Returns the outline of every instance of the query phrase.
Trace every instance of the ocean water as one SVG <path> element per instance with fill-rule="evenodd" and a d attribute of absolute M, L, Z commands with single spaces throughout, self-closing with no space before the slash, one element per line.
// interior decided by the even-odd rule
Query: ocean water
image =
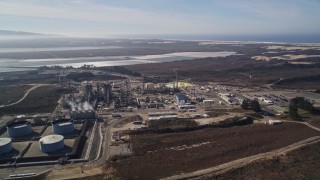
<path fill-rule="evenodd" d="M 137 64 L 152 63 L 164 62 L 182 60 L 187 60 L 206 57 L 223 57 L 236 54 L 233 52 L 181 52 L 179 53 L 164 54 L 143 56 L 118 56 L 96 57 L 61 58 L 41 59 L 0 59 L 0 72 L 5 72 L 26 70 L 35 69 L 40 66 L 50 66 L 54 65 L 69 66 L 69 65 L 77 67 L 81 66 L 84 64 L 92 64 L 96 66 L 116 66 Z M 256 43 L 260 42 L 267 43 L 295 43 L 320 44 L 320 34 L 287 34 L 265 35 L 218 35 L 204 34 L 194 35 L 172 34 L 170 35 L 123 35 L 113 38 L 132 39 L 146 39 L 173 40 L 198 41 L 231 41 Z M 29 48 L 0 48 L 0 53 L 9 52 L 21 52 L 44 51 L 76 50 L 95 49 L 116 49 L 122 47 L 114 46 L 94 46 L 96 47 L 87 46 L 85 47 L 51 47 Z M 155 43 L 164 43 L 160 41 Z"/>
<path fill-rule="evenodd" d="M 0 58 L 0 72 L 6 72 L 26 70 L 35 69 L 41 66 L 52 66 L 57 65 L 65 67 L 67 66 L 80 67 L 85 64 L 89 65 L 93 65 L 97 67 L 106 66 L 116 66 L 131 65 L 140 64 L 155 63 L 175 61 L 182 60 L 190 60 L 199 58 L 212 57 L 224 57 L 233 55 L 237 55 L 235 52 L 227 51 L 223 51 L 219 52 L 183 52 L 164 54 L 157 55 L 135 56 L 112 56 L 104 57 L 100 56 L 94 57 L 87 57 L 65 58 L 61 58 L 39 59 L 6 59 Z"/>
<path fill-rule="evenodd" d="M 114 46 L 97 46 L 95 47 L 91 46 L 89 47 L 49 47 L 31 48 L 0 48 L 0 53 L 4 53 L 21 52 L 34 52 L 51 51 L 68 51 L 83 50 L 87 50 L 104 49 L 117 49 L 122 47 Z"/>
<path fill-rule="evenodd" d="M 227 35 L 202 34 L 172 34 L 162 35 L 158 34 L 160 35 L 127 35 L 124 37 L 128 38 L 132 38 L 155 39 L 170 39 L 179 40 L 202 41 L 230 41 L 253 42 L 259 42 L 282 43 L 305 43 L 320 44 L 320 34 L 275 34 L 269 35 L 261 34 L 263 35 L 254 34 L 256 35 L 247 34 L 243 35 L 239 34 Z"/>

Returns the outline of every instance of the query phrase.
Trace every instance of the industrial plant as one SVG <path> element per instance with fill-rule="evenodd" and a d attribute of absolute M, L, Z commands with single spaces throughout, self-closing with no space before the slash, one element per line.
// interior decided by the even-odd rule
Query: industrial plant
<path fill-rule="evenodd" d="M 59 103 L 55 110 L 52 114 L 26 115 L 18 115 L 15 117 L 9 117 L 1 124 L 0 145 L 1 150 L 0 161 L 0 168 L 52 165 L 57 164 L 65 164 L 79 162 L 89 162 L 102 156 L 101 148 L 104 148 L 102 143 L 106 137 L 102 133 L 101 124 L 104 118 L 116 118 L 115 114 L 122 118 L 121 112 L 125 110 L 129 112 L 138 105 L 137 100 L 133 98 L 129 80 L 104 82 L 100 81 L 85 81 L 79 84 L 74 84 L 70 82 L 66 82 L 67 92 L 59 99 Z"/>
<path fill-rule="evenodd" d="M 120 156 L 134 155 L 130 139 L 132 134 L 176 132 L 192 131 L 204 128 L 214 128 L 249 125 L 253 123 L 266 124 L 270 127 L 284 125 L 283 121 L 274 119 L 273 116 L 280 117 L 287 113 L 284 107 L 289 105 L 289 97 L 272 94 L 268 94 L 246 87 L 233 86 L 216 83 L 199 84 L 181 80 L 175 70 L 174 82 L 164 82 L 163 78 L 153 77 L 129 77 L 119 80 L 101 80 L 83 81 L 79 83 L 65 81 L 58 88 L 65 88 L 65 92 L 58 100 L 58 104 L 52 113 L 26 114 L 21 114 L 14 116 L 3 116 L 0 129 L 0 169 L 16 169 L 36 166 L 43 167 L 53 167 L 57 165 L 73 165 L 78 167 L 92 163 L 103 164 Z M 254 100 L 261 104 L 261 111 L 258 115 L 242 108 L 242 102 Z M 177 146 L 178 151 L 191 148 L 186 145 Z M 22 177 L 36 175 L 37 174 L 13 174 Z M 171 146 L 163 149 L 176 149 Z M 203 146 L 197 144 L 193 147 Z M 263 120 L 258 119 L 263 115 Z M 210 143 L 207 141 L 202 144 Z"/>

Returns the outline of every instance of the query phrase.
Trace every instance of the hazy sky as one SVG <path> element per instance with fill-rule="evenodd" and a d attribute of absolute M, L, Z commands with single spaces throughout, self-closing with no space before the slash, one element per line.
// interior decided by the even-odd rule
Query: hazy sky
<path fill-rule="evenodd" d="M 93 36 L 119 34 L 281 34 L 286 33 L 295 34 L 320 33 L 320 0 L 0 0 L 0 29 L 68 35 L 77 35 Z"/>

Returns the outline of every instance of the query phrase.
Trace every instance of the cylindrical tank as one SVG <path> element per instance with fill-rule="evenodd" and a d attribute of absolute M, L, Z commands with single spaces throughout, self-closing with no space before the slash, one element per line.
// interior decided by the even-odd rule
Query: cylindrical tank
<path fill-rule="evenodd" d="M 10 152 L 12 149 L 12 143 L 10 138 L 0 138 L 0 155 L 3 154 Z"/>
<path fill-rule="evenodd" d="M 54 135 L 49 135 L 41 138 L 39 141 L 40 146 L 40 150 L 45 153 L 49 153 L 58 151 L 64 148 L 64 137 L 62 135 L 52 134 Z"/>
<path fill-rule="evenodd" d="M 52 125 L 52 129 L 54 134 L 58 134 L 63 135 L 68 134 L 74 132 L 75 129 L 73 121 L 69 120 L 61 119 L 63 120 L 58 120 L 53 122 Z"/>
<path fill-rule="evenodd" d="M 17 121 L 19 122 L 14 122 L 8 125 L 7 128 L 8 135 L 13 138 L 18 138 L 23 137 L 31 133 L 32 132 L 31 123 L 27 121 Z"/>

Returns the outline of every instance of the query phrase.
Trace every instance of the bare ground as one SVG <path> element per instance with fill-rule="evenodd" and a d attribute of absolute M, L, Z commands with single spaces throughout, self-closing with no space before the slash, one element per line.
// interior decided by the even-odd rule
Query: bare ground
<path fill-rule="evenodd" d="M 283 77 L 285 80 L 277 85 L 281 87 L 299 89 L 319 89 L 319 75 L 320 64 L 303 65 L 299 64 L 291 64 L 281 61 L 273 60 L 268 62 L 252 60 L 250 55 L 239 55 L 237 56 L 223 57 L 217 58 L 206 58 L 194 60 L 180 61 L 161 63 L 155 63 L 138 65 L 126 66 L 130 70 L 138 72 L 145 75 L 162 75 L 166 77 L 171 77 L 172 80 L 174 76 L 172 69 L 177 69 L 180 79 L 184 79 L 185 78 L 194 80 L 196 82 L 206 82 L 210 81 L 234 83 L 244 85 L 264 85 L 278 80 Z M 248 74 L 251 75 L 252 78 L 248 78 Z"/>
<path fill-rule="evenodd" d="M 317 144 L 310 145 L 291 152 L 284 156 L 277 157 L 270 160 L 254 163 L 249 165 L 217 176 L 207 177 L 207 179 L 216 179 L 220 180 L 229 179 L 279 179 L 319 179 L 320 177 L 320 143 L 315 143 Z"/>
<path fill-rule="evenodd" d="M 304 125 L 292 123 L 285 123 L 279 126 L 253 125 L 239 127 L 225 128 L 210 128 L 188 132 L 179 133 L 159 134 L 147 133 L 149 134 L 136 135 L 132 137 L 133 148 L 135 155 L 125 158 L 119 158 L 111 162 L 111 166 L 117 170 L 117 176 L 122 178 L 137 179 L 158 179 L 181 173 L 194 171 L 214 166 L 245 157 L 269 151 L 283 147 L 304 139 L 318 135 L 320 134 Z"/>
<path fill-rule="evenodd" d="M 4 105 L 9 104 L 16 101 L 20 98 L 23 97 L 24 93 L 30 88 L 33 87 L 30 85 L 21 85 L 17 86 L 6 86 L 0 87 L 0 93 L 1 91 L 0 98 L 0 105 Z"/>

